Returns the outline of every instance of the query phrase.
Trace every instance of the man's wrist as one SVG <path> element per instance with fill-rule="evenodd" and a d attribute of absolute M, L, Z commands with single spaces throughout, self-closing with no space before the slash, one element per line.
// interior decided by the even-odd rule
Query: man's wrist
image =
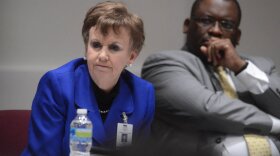
<path fill-rule="evenodd" d="M 272 127 L 270 133 L 277 134 L 279 134 L 280 132 L 280 120 L 277 118 L 273 116 L 268 114 L 269 118 L 270 117 L 272 121 Z"/>
<path fill-rule="evenodd" d="M 247 68 L 248 64 L 247 60 L 246 62 L 245 60 L 245 64 L 238 70 L 234 72 L 235 74 L 236 75 L 237 75 L 241 72 Z"/>

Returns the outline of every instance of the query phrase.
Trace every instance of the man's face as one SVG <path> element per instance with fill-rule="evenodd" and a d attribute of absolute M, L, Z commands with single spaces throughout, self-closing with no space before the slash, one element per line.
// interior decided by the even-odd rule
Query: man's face
<path fill-rule="evenodd" d="M 203 60 L 205 61 L 206 57 L 201 54 L 200 47 L 203 46 L 207 46 L 212 38 L 229 38 L 234 46 L 238 45 L 239 38 L 241 34 L 240 30 L 238 28 L 238 11 L 237 7 L 235 3 L 231 1 L 221 0 L 203 0 L 196 8 L 193 15 L 190 19 L 186 19 L 184 26 L 184 31 L 187 35 L 187 46 L 189 51 L 195 54 Z"/>

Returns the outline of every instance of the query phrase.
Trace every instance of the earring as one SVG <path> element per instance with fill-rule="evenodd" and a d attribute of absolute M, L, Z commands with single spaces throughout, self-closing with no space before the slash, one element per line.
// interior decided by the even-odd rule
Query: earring
<path fill-rule="evenodd" d="M 83 59 L 86 60 L 87 60 L 86 56 L 84 56 Z"/>
<path fill-rule="evenodd" d="M 133 65 L 131 63 L 125 66 L 126 67 L 131 67 Z"/>

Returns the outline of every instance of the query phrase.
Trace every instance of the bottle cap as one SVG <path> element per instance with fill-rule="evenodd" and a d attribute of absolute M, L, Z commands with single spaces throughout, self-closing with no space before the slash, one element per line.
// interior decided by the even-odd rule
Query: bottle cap
<path fill-rule="evenodd" d="M 77 109 L 77 114 L 87 114 L 87 109 Z"/>

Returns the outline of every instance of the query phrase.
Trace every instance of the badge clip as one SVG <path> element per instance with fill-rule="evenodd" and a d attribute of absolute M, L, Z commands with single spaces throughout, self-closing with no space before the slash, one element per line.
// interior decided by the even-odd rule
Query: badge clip
<path fill-rule="evenodd" d="M 123 123 L 127 124 L 128 122 L 128 118 L 125 112 L 122 113 L 123 119 Z"/>
<path fill-rule="evenodd" d="M 116 143 L 116 147 L 126 146 L 131 145 L 132 141 L 133 127 L 133 125 L 132 124 L 128 124 L 128 118 L 125 112 L 122 112 L 122 117 L 123 123 L 118 123 L 117 128 L 117 134 Z"/>

